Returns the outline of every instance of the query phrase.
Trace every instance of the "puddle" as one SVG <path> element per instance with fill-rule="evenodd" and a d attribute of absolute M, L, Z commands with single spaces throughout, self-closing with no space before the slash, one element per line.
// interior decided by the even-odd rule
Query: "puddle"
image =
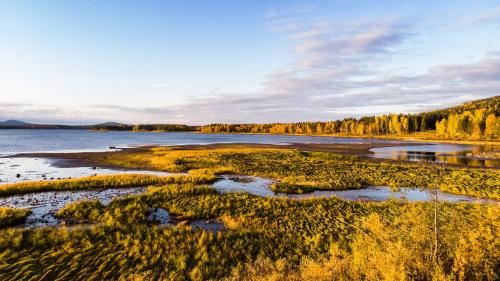
<path fill-rule="evenodd" d="M 448 144 L 434 144 L 432 145 L 401 146 L 387 147 L 381 147 L 369 149 L 373 154 L 368 155 L 371 157 L 395 160 L 435 162 L 483 167 L 500 167 L 500 159 L 489 159 L 481 156 L 498 151 L 498 146 L 478 146 L 470 145 Z M 472 155 L 480 155 L 476 157 L 472 157 Z"/>
<path fill-rule="evenodd" d="M 270 185 L 274 182 L 272 180 L 258 177 L 247 177 L 252 180 L 249 182 L 236 181 L 230 176 L 222 176 L 221 179 L 211 186 L 222 192 L 246 192 L 255 195 L 265 197 L 279 197 L 297 199 L 306 199 L 332 197 L 336 196 L 345 200 L 383 201 L 393 198 L 400 199 L 405 199 L 411 202 L 422 202 L 431 201 L 435 195 L 431 189 L 424 189 L 400 188 L 397 192 L 388 187 L 369 187 L 361 189 L 352 190 L 330 191 L 316 191 L 305 194 L 292 194 L 276 193 L 270 189 Z M 491 199 L 480 198 L 462 195 L 456 195 L 438 191 L 438 198 L 440 201 L 455 202 L 492 203 L 497 203 L 498 201 Z"/>
<path fill-rule="evenodd" d="M 172 173 L 154 171 L 115 169 L 110 169 L 95 167 L 58 167 L 54 165 L 60 160 L 41 158 L 17 158 L 1 158 L 0 167 L 0 184 L 5 183 L 12 183 L 26 181 L 53 180 L 60 179 L 83 177 L 95 175 L 116 174 L 139 174 L 168 175 Z"/>
<path fill-rule="evenodd" d="M 291 195 L 278 194 L 277 196 L 284 196 L 288 198 L 301 199 L 320 198 L 336 196 L 345 200 L 356 201 L 354 200 L 365 201 L 385 201 L 391 199 L 404 199 L 413 202 L 426 202 L 434 200 L 434 191 L 429 189 L 422 189 L 400 188 L 397 192 L 388 187 L 369 187 L 356 190 L 328 191 L 316 191 L 307 194 Z M 449 202 L 460 202 L 483 203 L 496 203 L 499 202 L 493 199 L 479 198 L 462 195 L 456 195 L 438 191 L 438 200 Z"/>
<path fill-rule="evenodd" d="M 168 211 L 162 208 L 152 208 L 149 213 L 147 217 L 147 221 L 153 225 L 157 225 L 162 227 L 175 226 L 190 226 L 193 230 L 200 229 L 213 232 L 222 231 L 227 230 L 223 222 L 217 219 L 199 220 L 195 220 L 189 221 L 187 220 L 177 221 L 175 217 L 171 217 L 168 212 Z"/>
<path fill-rule="evenodd" d="M 277 196 L 269 187 L 273 182 L 273 180 L 259 177 L 250 176 L 246 176 L 224 175 L 216 182 L 211 186 L 221 192 L 246 192 L 250 194 L 259 196 L 268 197 Z"/>
<path fill-rule="evenodd" d="M 47 226 L 56 226 L 59 224 L 59 220 L 53 216 L 54 212 L 72 202 L 85 199 L 98 199 L 105 205 L 109 204 L 113 198 L 133 194 L 139 194 L 145 192 L 147 188 L 145 187 L 136 187 L 132 188 L 127 188 L 96 190 L 74 191 L 55 191 L 18 195 L 2 198 L 0 198 L 0 206 L 4 206 L 16 208 L 22 208 L 31 209 L 32 213 L 27 218 L 22 227 L 33 228 Z"/>
<path fill-rule="evenodd" d="M 166 225 L 171 225 L 171 218 L 167 210 L 166 210 L 162 208 L 152 208 L 149 213 L 147 217 L 147 221 L 153 224 Z"/>
<path fill-rule="evenodd" d="M 193 230 L 198 229 L 202 229 L 208 231 L 216 232 L 218 231 L 222 231 L 226 230 L 224 223 L 218 220 L 195 220 L 188 223 L 188 225 L 192 227 Z"/>

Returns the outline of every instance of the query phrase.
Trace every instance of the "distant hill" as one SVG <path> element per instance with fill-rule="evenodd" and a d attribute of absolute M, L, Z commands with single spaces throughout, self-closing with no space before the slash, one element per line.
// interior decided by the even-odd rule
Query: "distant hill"
<path fill-rule="evenodd" d="M 33 124 L 17 120 L 6 120 L 8 121 L 0 122 L 1 127 L 2 126 L 28 126 L 33 125 Z"/>
<path fill-rule="evenodd" d="M 35 124 L 17 120 L 6 120 L 8 121 L 0 122 L 0 129 L 88 129 L 91 127 L 89 126 L 77 126 L 69 125 L 47 124 Z"/>
<path fill-rule="evenodd" d="M 120 130 L 131 130 L 133 126 L 129 125 L 115 122 L 107 122 L 99 124 L 93 125 L 71 125 L 49 124 L 35 124 L 17 120 L 9 120 L 0 122 L 0 128 L 15 129 L 103 129 L 103 128 L 111 130 L 115 129 Z"/>
<path fill-rule="evenodd" d="M 146 124 L 132 125 L 115 122 L 108 122 L 92 125 L 69 125 L 47 124 L 37 124 L 29 123 L 17 120 L 8 120 L 0 123 L 0 129 L 54 129 L 77 130 L 113 131 L 159 131 L 163 132 L 184 131 L 194 131 L 199 128 L 196 126 L 190 126 L 182 124 Z"/>
<path fill-rule="evenodd" d="M 93 125 L 94 126 L 129 126 L 131 125 L 115 122 L 104 122 L 106 123 L 102 123 Z"/>

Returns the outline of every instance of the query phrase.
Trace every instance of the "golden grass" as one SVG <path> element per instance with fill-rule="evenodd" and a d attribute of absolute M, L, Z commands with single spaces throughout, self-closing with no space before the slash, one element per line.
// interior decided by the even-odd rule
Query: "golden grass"
<path fill-rule="evenodd" d="M 46 191 L 69 190 L 101 189 L 112 188 L 118 188 L 164 184 L 198 183 L 207 183 L 214 182 L 217 178 L 216 174 L 204 173 L 195 173 L 187 175 L 182 175 L 162 176 L 138 174 L 114 175 L 103 175 L 61 180 L 47 181 L 41 181 L 23 182 L 10 184 L 0 185 L 0 196 L 5 196 Z"/>
<path fill-rule="evenodd" d="M 6 227 L 15 225 L 23 222 L 26 218 L 31 212 L 30 210 L 24 209 L 13 208 L 5 207 L 0 207 L 0 227 Z"/>

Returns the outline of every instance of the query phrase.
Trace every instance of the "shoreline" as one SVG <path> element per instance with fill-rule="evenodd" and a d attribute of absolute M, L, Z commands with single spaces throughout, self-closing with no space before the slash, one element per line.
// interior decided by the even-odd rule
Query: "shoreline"
<path fill-rule="evenodd" d="M 432 145 L 432 143 L 329 143 L 299 143 L 277 144 L 241 143 L 212 143 L 208 144 L 162 145 L 164 146 L 150 145 L 120 148 L 106 151 L 83 152 L 34 152 L 20 153 L 8 156 L 0 156 L 0 158 L 44 158 L 52 160 L 55 167 L 63 168 L 66 167 L 80 167 L 97 166 L 101 168 L 117 169 L 125 169 L 123 167 L 112 165 L 104 165 L 95 159 L 111 154 L 118 153 L 132 154 L 137 153 L 149 152 L 151 148 L 169 148 L 175 150 L 199 150 L 240 149 L 249 148 L 297 150 L 308 152 L 329 152 L 344 155 L 351 155 L 368 159 L 377 163 L 396 163 L 417 164 L 421 161 L 400 160 L 371 157 L 374 153 L 370 149 L 384 147 L 416 146 L 425 145 Z M 500 167 L 487 167 L 448 163 L 442 163 L 447 166 L 476 169 L 500 169 Z"/>
<path fill-rule="evenodd" d="M 5 158 L 42 158 L 49 159 L 54 167 L 60 168 L 77 167 L 92 167 L 94 166 L 107 169 L 122 169 L 127 170 L 127 168 L 115 165 L 103 164 L 95 159 L 100 157 L 104 157 L 109 154 L 120 153 L 132 154 L 137 153 L 149 152 L 151 148 L 161 147 L 177 150 L 231 149 L 248 148 L 275 149 L 296 149 L 304 151 L 325 152 L 330 152 L 345 155 L 352 155 L 371 159 L 376 162 L 397 162 L 402 163 L 406 161 L 377 158 L 372 158 L 368 156 L 373 153 L 369 149 L 380 147 L 394 147 L 401 146 L 401 144 L 380 143 L 334 144 L 320 144 L 290 143 L 285 145 L 250 143 L 213 143 L 209 144 L 197 144 L 175 145 L 163 146 L 149 145 L 134 147 L 118 148 L 115 150 L 87 152 L 89 151 L 75 152 L 32 152 L 22 153 L 6 156 L 0 156 L 0 159 Z"/>
<path fill-rule="evenodd" d="M 304 134 L 295 134 L 259 133 L 235 132 L 204 133 L 199 131 L 182 131 L 142 130 L 137 131 L 131 130 L 97 130 L 93 129 L 71 128 L 72 129 L 64 128 L 4 128 L 0 127 L 0 130 L 67 130 L 72 131 L 76 130 L 94 132 L 98 133 L 115 132 L 142 133 L 154 133 L 158 134 L 165 133 L 185 133 L 205 135 L 264 135 L 287 136 L 314 137 L 340 138 L 347 139 L 372 139 L 377 140 L 402 141 L 424 143 L 439 143 L 456 144 L 471 145 L 500 146 L 500 140 L 468 140 L 446 139 L 437 139 L 421 138 L 411 135 L 398 136 L 394 135 L 352 135 L 330 134 L 316 134 L 312 135 Z"/>
<path fill-rule="evenodd" d="M 404 136 L 380 135 L 369 135 L 365 136 L 353 135 L 346 135 L 324 134 L 306 135 L 308 134 L 287 134 L 265 133 L 254 133 L 232 132 L 207 133 L 195 132 L 189 132 L 194 134 L 233 135 L 266 135 L 289 136 L 318 137 L 340 138 L 349 139 L 373 139 L 378 140 L 401 141 L 413 142 L 430 143 L 446 143 L 453 144 L 476 145 L 487 145 L 500 146 L 500 140 L 460 140 L 438 139 L 420 139 L 413 136 Z"/>
<path fill-rule="evenodd" d="M 373 148 L 388 147 L 411 146 L 418 146 L 422 144 L 414 143 L 301 143 L 293 142 L 285 144 L 241 143 L 226 143 L 189 144 L 159 145 L 149 145 L 125 147 L 117 147 L 113 149 L 106 150 L 104 149 L 92 151 L 54 151 L 32 152 L 23 152 L 0 156 L 1 158 L 39 157 L 56 158 L 67 155 L 92 154 L 125 153 L 145 152 L 150 149 L 159 147 L 164 148 L 170 148 L 178 150 L 192 150 L 211 149 L 246 148 L 279 149 L 300 149 L 304 151 L 325 152 L 332 152 L 340 154 L 347 154 L 352 155 L 363 156 L 374 153 L 369 150 Z M 428 146 L 433 144 L 424 144 Z"/>

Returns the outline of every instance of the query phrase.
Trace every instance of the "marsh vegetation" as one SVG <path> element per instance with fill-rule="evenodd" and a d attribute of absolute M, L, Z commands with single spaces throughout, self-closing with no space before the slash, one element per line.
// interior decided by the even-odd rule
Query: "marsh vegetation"
<path fill-rule="evenodd" d="M 381 186 L 418 188 L 433 188 L 437 185 L 440 190 L 450 193 L 496 199 L 500 199 L 500 172 L 496 169 L 476 169 L 437 165 L 430 163 L 418 163 L 384 162 L 351 155 L 343 155 L 326 152 L 304 152 L 292 149 L 267 149 L 251 148 L 240 145 L 233 148 L 225 147 L 218 149 L 197 149 L 153 148 L 149 151 L 144 152 L 95 154 L 93 160 L 105 164 L 131 168 L 138 168 L 176 172 L 204 173 L 206 172 L 222 174 L 220 172 L 259 176 L 278 180 L 272 187 L 274 191 L 282 193 L 305 193 L 317 190 L 337 190 L 358 189 L 368 186 Z"/>
<path fill-rule="evenodd" d="M 0 277 L 6 280 L 36 278 L 40 280 L 64 279 L 79 280 L 100 279 L 119 280 L 202 280 L 226 278 L 230 280 L 328 280 L 333 277 L 339 280 L 429 280 L 433 278 L 446 278 L 466 280 L 493 280 L 497 278 L 499 261 L 498 246 L 499 210 L 497 205 L 481 204 L 439 204 L 439 241 L 437 250 L 433 248 L 433 205 L 426 203 L 408 203 L 397 201 L 378 203 L 344 201 L 336 198 L 300 201 L 277 198 L 264 198 L 243 193 L 220 193 L 208 187 L 182 184 L 151 188 L 147 193 L 138 196 L 116 199 L 106 206 L 96 201 L 83 201 L 67 206 L 56 214 L 61 217 L 98 222 L 96 226 L 81 228 L 46 228 L 35 230 L 11 229 L 0 231 L 0 248 L 3 259 L 0 263 Z M 227 230 L 211 232 L 189 226 L 161 227 L 149 226 L 146 221 L 151 208 L 163 208 L 180 220 L 222 220 Z"/>
<path fill-rule="evenodd" d="M 277 183 L 272 187 L 277 191 L 297 194 L 317 190 L 341 190 L 361 188 L 368 185 L 389 185 L 395 187 L 437 187 L 445 191 L 499 199 L 499 171 L 494 169 L 464 168 L 426 164 L 376 161 L 360 157 L 323 152 L 303 152 L 291 149 L 265 149 L 241 146 L 210 149 L 155 148 L 148 150 L 89 154 L 89 160 L 113 166 L 188 173 L 184 175 L 163 177 L 159 176 L 133 175 L 100 176 L 68 180 L 23 183 L 1 186 L 2 196 L 42 191 L 75 190 L 149 186 L 145 193 L 117 198 L 106 204 L 98 200 L 81 200 L 65 206 L 54 214 L 60 219 L 87 223 L 81 226 L 33 229 L 6 228 L 0 231 L 0 280 L 90 280 L 95 279 L 118 280 L 431 280 L 495 280 L 499 278 L 500 253 L 499 248 L 500 209 L 498 204 L 448 203 L 444 202 L 418 203 L 396 200 L 381 202 L 347 201 L 335 197 L 299 200 L 276 197 L 264 197 L 241 192 L 222 192 L 205 184 L 213 183 L 221 174 L 249 175 L 273 178 Z M 166 225 L 151 224 L 153 210 L 163 210 L 177 223 Z M 6 209 L 0 217 L 2 225 L 27 215 L 26 210 Z M 241 184 L 252 184 L 245 176 L 230 176 Z M 215 225 L 213 229 L 198 228 L 199 221 Z"/>

